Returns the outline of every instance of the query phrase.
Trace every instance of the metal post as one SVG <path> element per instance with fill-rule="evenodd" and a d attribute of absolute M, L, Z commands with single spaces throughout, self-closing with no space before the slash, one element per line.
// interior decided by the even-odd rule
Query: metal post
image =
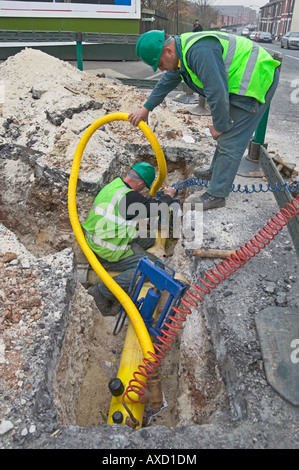
<path fill-rule="evenodd" d="M 199 95 L 198 100 L 198 105 L 190 110 L 190 114 L 195 115 L 199 115 L 197 116 L 204 115 L 211 115 L 210 109 L 209 109 L 206 98 L 202 96 Z"/>
<path fill-rule="evenodd" d="M 77 66 L 79 70 L 83 71 L 83 61 L 82 42 L 82 34 L 81 32 L 77 32 L 76 35 L 76 44 L 77 62 Z"/>
<path fill-rule="evenodd" d="M 253 142 L 262 145 L 264 144 L 268 119 L 270 107 L 270 105 L 265 112 L 255 132 Z"/>

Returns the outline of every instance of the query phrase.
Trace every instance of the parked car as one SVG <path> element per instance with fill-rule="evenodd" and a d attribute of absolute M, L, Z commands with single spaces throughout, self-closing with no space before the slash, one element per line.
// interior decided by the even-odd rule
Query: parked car
<path fill-rule="evenodd" d="M 299 32 L 287 32 L 281 39 L 281 48 L 283 48 L 285 47 L 289 49 L 289 48 L 294 47 L 299 47 Z"/>
<path fill-rule="evenodd" d="M 242 36 L 250 37 L 249 36 L 250 33 L 248 28 L 244 28 L 242 31 Z"/>
<path fill-rule="evenodd" d="M 259 32 L 256 39 L 258 43 L 259 42 L 263 42 L 272 43 L 272 35 L 268 32 Z"/>
<path fill-rule="evenodd" d="M 249 37 L 251 40 L 255 40 L 256 39 L 257 31 L 254 31 L 250 33 Z"/>

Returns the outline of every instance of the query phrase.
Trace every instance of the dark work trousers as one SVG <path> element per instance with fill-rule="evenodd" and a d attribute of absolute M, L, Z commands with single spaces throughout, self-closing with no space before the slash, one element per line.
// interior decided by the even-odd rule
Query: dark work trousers
<path fill-rule="evenodd" d="M 251 112 L 245 110 L 245 109 L 231 105 L 230 108 L 230 115 L 234 123 L 234 127 L 230 130 L 220 135 L 217 140 L 217 144 L 213 159 L 210 166 L 212 172 L 212 176 L 207 191 L 210 195 L 217 197 L 228 197 L 230 192 L 242 158 L 252 136 L 265 112 L 268 108 L 279 82 L 279 71 L 276 69 L 273 82 L 266 95 L 264 104 L 257 102 L 257 107 Z"/>
<path fill-rule="evenodd" d="M 137 265 L 140 259 L 146 256 L 152 261 L 155 262 L 158 258 L 154 255 L 145 251 L 155 244 L 155 238 L 141 238 L 137 237 L 131 245 L 134 254 L 118 261 L 110 262 L 97 256 L 98 259 L 103 267 L 107 272 L 112 271 L 118 271 L 122 272 L 113 278 L 122 289 L 127 292 L 136 270 Z M 98 285 L 100 292 L 104 297 L 111 301 L 117 300 L 115 297 L 104 283 L 100 282 Z"/>

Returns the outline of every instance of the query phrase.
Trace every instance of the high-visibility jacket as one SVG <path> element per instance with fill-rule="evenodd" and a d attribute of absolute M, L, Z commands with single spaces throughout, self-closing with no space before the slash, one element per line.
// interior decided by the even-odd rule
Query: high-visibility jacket
<path fill-rule="evenodd" d="M 100 257 L 109 261 L 117 261 L 133 254 L 130 243 L 136 237 L 136 221 L 124 219 L 119 212 L 119 204 L 122 198 L 129 192 L 134 190 L 127 187 L 121 178 L 116 178 L 99 192 L 94 201 L 86 221 L 82 226 L 86 240 L 91 249 Z"/>
<path fill-rule="evenodd" d="M 265 96 L 273 81 L 275 69 L 281 64 L 276 60 L 263 48 L 244 37 L 221 32 L 210 32 L 184 33 L 180 35 L 184 64 L 190 75 L 192 80 L 198 87 L 203 88 L 203 86 L 196 74 L 187 66 L 186 55 L 190 47 L 197 41 L 206 37 L 216 37 L 220 42 L 223 49 L 223 55 L 222 55 L 227 76 L 229 93 L 252 97 L 256 99 L 261 103 L 265 103 Z"/>

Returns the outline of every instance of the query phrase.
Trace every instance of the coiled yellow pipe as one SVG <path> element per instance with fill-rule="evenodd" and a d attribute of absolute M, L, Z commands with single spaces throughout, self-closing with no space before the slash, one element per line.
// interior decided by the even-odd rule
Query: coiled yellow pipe
<path fill-rule="evenodd" d="M 130 298 L 118 285 L 102 266 L 96 256 L 87 243 L 79 221 L 76 204 L 76 195 L 77 183 L 82 155 L 85 148 L 89 140 L 95 131 L 100 127 L 110 122 L 117 120 L 129 121 L 127 113 L 113 113 L 104 116 L 95 121 L 84 133 L 80 140 L 75 152 L 69 180 L 68 193 L 68 207 L 71 224 L 75 235 L 82 250 L 93 269 L 103 282 L 123 306 L 129 317 L 138 338 L 142 352 L 145 358 L 150 358 L 150 352 L 154 353 L 154 350 L 150 336 L 138 311 Z M 151 190 L 151 196 L 155 196 L 157 191 L 161 186 L 167 175 L 167 169 L 164 154 L 159 143 L 151 130 L 144 121 L 141 121 L 138 126 L 148 139 L 154 151 L 157 161 L 159 173 L 157 178 Z"/>

